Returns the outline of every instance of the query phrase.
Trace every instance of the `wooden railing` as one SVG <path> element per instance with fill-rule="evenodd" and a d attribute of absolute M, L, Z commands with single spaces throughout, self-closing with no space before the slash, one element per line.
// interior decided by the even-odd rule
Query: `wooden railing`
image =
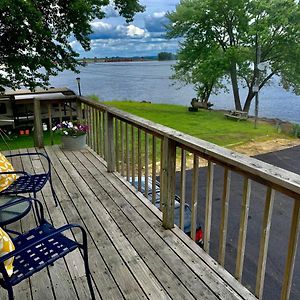
<path fill-rule="evenodd" d="M 53 127 L 52 120 L 57 119 L 61 122 L 66 119 L 71 121 L 75 118 L 80 114 L 79 104 L 76 106 L 77 96 L 73 95 L 63 97 L 63 98 L 54 96 L 50 99 L 45 101 L 45 99 L 41 98 L 37 95 L 36 97 L 32 99 L 33 103 L 34 115 L 34 140 L 35 146 L 40 148 L 44 146 L 43 135 L 43 129 L 42 124 L 45 119 L 48 119 L 48 124 L 50 129 L 52 128 Z M 53 134 L 51 130 L 50 131 L 50 136 L 51 142 L 53 145 Z M 78 108 L 77 112 L 74 107 Z M 58 108 L 54 108 L 54 104 Z"/>
<path fill-rule="evenodd" d="M 237 198 L 237 191 L 231 189 L 232 174 L 239 174 L 243 179 L 241 190 L 239 225 L 235 269 L 233 275 L 241 282 L 243 277 L 247 232 L 251 194 L 251 186 L 255 183 L 265 186 L 265 199 L 264 208 L 261 220 L 261 229 L 255 289 L 255 294 L 258 298 L 262 298 L 265 278 L 271 224 L 276 191 L 282 193 L 289 197 L 293 202 L 289 235 L 287 246 L 287 253 L 281 291 L 281 299 L 288 299 L 290 294 L 297 249 L 300 219 L 300 176 L 290 172 L 199 139 L 108 106 L 80 97 L 78 101 L 78 117 L 86 122 L 90 127 L 87 139 L 88 145 L 107 161 L 107 168 L 109 172 L 117 171 L 129 181 L 133 178 L 137 178 L 139 191 L 142 191 L 142 179 L 145 183 L 145 195 L 148 195 L 148 179 L 152 178 L 152 190 L 155 191 L 155 178 L 160 177 L 161 208 L 163 215 L 163 226 L 168 229 L 174 227 L 174 199 L 176 188 L 176 170 L 180 171 L 179 185 L 177 191 L 181 199 L 180 228 L 184 227 L 184 206 L 186 202 L 190 203 L 191 211 L 191 238 L 195 240 L 199 204 L 204 210 L 204 218 L 201 222 L 204 229 L 204 251 L 210 253 L 212 227 L 214 182 L 216 168 L 221 168 L 223 176 L 221 190 L 218 245 L 218 253 L 216 258 L 220 265 L 225 266 L 226 250 L 229 223 L 229 207 L 231 198 Z M 188 168 L 192 170 L 192 186 L 191 199 L 186 198 L 186 173 Z M 199 193 L 199 183 L 203 182 L 203 178 L 199 178 L 199 171 L 203 169 L 206 174 L 206 182 L 205 193 Z M 155 203 L 156 196 L 153 192 L 151 200 Z M 199 162 L 206 167 L 200 169 Z"/>

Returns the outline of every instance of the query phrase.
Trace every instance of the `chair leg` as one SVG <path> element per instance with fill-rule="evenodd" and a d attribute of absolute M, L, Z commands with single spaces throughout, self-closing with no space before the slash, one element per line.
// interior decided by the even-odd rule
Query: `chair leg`
<path fill-rule="evenodd" d="M 12 286 L 7 286 L 8 295 L 8 299 L 10 300 L 14 300 L 13 290 Z"/>
<path fill-rule="evenodd" d="M 85 270 L 87 281 L 89 288 L 91 296 L 91 299 L 94 300 L 95 298 L 94 290 L 93 289 L 91 277 L 91 273 L 89 267 L 88 256 L 87 239 L 86 233 L 82 228 L 83 240 L 82 248 L 83 250 L 83 257 Z"/>
<path fill-rule="evenodd" d="M 58 198 L 56 194 L 52 183 L 52 179 L 50 175 L 49 180 L 51 189 L 53 197 L 55 202 L 55 205 L 57 208 L 58 204 Z"/>
<path fill-rule="evenodd" d="M 37 202 L 34 202 L 34 213 L 38 222 L 38 224 L 41 224 L 41 217 L 39 209 Z M 33 196 L 36 200 L 36 192 L 35 193 L 34 191 Z"/>
<path fill-rule="evenodd" d="M 95 298 L 94 290 L 93 289 L 91 277 L 91 273 L 89 268 L 88 259 L 87 246 L 84 246 L 83 251 L 84 251 L 84 255 L 83 256 L 85 269 L 87 281 L 89 288 L 91 296 L 91 299 L 94 300 Z"/>

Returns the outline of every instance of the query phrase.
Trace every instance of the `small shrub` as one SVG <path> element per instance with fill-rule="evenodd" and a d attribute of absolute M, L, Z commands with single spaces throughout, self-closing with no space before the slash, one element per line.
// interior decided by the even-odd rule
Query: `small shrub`
<path fill-rule="evenodd" d="M 100 99 L 99 96 L 98 96 L 94 94 L 86 96 L 87 98 L 94 101 L 98 101 L 99 103 Z"/>
<path fill-rule="evenodd" d="M 292 130 L 292 135 L 296 137 L 300 138 L 300 125 L 298 124 L 294 124 Z"/>

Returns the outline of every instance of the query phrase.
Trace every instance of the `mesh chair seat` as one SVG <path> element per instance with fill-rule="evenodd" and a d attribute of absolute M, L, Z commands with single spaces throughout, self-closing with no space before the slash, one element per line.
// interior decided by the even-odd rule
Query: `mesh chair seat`
<path fill-rule="evenodd" d="M 88 258 L 87 235 L 85 230 L 82 226 L 75 224 L 67 224 L 58 228 L 55 228 L 45 220 L 44 216 L 43 207 L 40 201 L 36 199 L 23 197 L 0 207 L 0 211 L 23 202 L 34 202 L 35 208 L 37 212 L 38 221 L 40 225 L 23 234 L 19 234 L 13 241 L 15 248 L 13 251 L 6 253 L 0 257 L 0 275 L 2 275 L 2 279 L 0 279 L 0 285 L 7 290 L 9 300 L 14 300 L 13 286 L 19 283 L 44 268 L 50 265 L 55 261 L 78 248 L 82 254 L 88 286 L 93 300 L 95 299 L 95 295 L 93 289 L 90 268 L 89 270 Z M 68 238 L 62 233 L 73 229 L 80 230 L 82 235 L 82 243 Z M 13 269 L 13 274 L 9 278 L 4 262 L 14 256 Z"/>
<path fill-rule="evenodd" d="M 33 193 L 34 198 L 36 198 L 36 193 L 42 189 L 48 180 L 49 180 L 50 185 L 52 193 L 56 207 L 58 204 L 58 200 L 52 183 L 51 168 L 51 163 L 50 159 L 47 154 L 41 153 L 35 152 L 37 153 L 28 153 L 14 154 L 6 155 L 7 158 L 11 159 L 15 157 L 20 157 L 27 156 L 31 157 L 36 156 L 43 157 L 46 161 L 48 166 L 46 169 L 45 173 L 35 174 L 30 174 L 25 171 L 27 170 L 19 170 L 6 172 L 2 172 L 3 175 L 8 174 L 15 174 L 19 177 L 10 185 L 5 189 L 0 192 L 0 196 L 3 195 L 15 194 L 16 195 L 22 193 Z"/>
<path fill-rule="evenodd" d="M 13 286 L 47 266 L 53 263 L 53 262 L 79 247 L 78 243 L 66 237 L 61 233 L 50 237 L 42 242 L 32 247 L 31 244 L 40 239 L 56 231 L 56 229 L 49 223 L 46 222 L 38 227 L 31 230 L 25 234 L 19 236 L 13 240 L 16 250 L 23 249 L 29 245 L 29 248 L 14 257 L 14 263 L 13 261 L 14 270 L 13 275 L 9 279 L 9 283 Z M 0 285 L 4 285 L 3 281 Z"/>
<path fill-rule="evenodd" d="M 29 174 L 27 175 L 22 175 L 4 190 L 0 193 L 4 195 L 10 194 L 29 193 L 35 193 L 41 190 L 47 182 L 49 178 L 49 174 L 35 174 L 31 175 Z"/>

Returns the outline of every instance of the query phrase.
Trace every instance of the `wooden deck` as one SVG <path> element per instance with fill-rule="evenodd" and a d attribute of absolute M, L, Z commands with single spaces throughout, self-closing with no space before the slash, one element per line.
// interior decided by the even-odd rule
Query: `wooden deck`
<path fill-rule="evenodd" d="M 77 223 L 83 225 L 89 233 L 89 251 L 90 265 L 97 298 L 102 299 L 236 299 L 256 299 L 253 295 L 183 233 L 177 228 L 166 230 L 162 229 L 161 213 L 140 194 L 135 192 L 117 173 L 107 173 L 105 162 L 91 150 L 84 150 L 80 152 L 62 152 L 58 146 L 45 148 L 53 164 L 53 175 L 55 188 L 60 201 L 60 206 L 56 208 L 48 185 L 37 198 L 44 201 L 47 219 L 51 220 L 56 227 L 68 223 Z M 89 294 L 85 278 L 82 260 L 79 252 L 74 252 L 57 262 L 47 270 L 41 271 L 28 280 L 15 287 L 15 299 L 89 299 Z M 30 160 L 25 158 L 21 161 L 16 159 L 12 162 L 16 169 L 22 164 L 27 169 L 37 172 L 43 170 L 43 165 L 39 159 Z M 26 231 L 35 225 L 34 216 L 30 215 L 12 227 Z M 6 299 L 6 291 L 0 288 L 0 299 Z M 80 238 L 79 232 L 73 231 L 74 238 Z M 34 149 L 19 152 L 32 151 Z"/>

